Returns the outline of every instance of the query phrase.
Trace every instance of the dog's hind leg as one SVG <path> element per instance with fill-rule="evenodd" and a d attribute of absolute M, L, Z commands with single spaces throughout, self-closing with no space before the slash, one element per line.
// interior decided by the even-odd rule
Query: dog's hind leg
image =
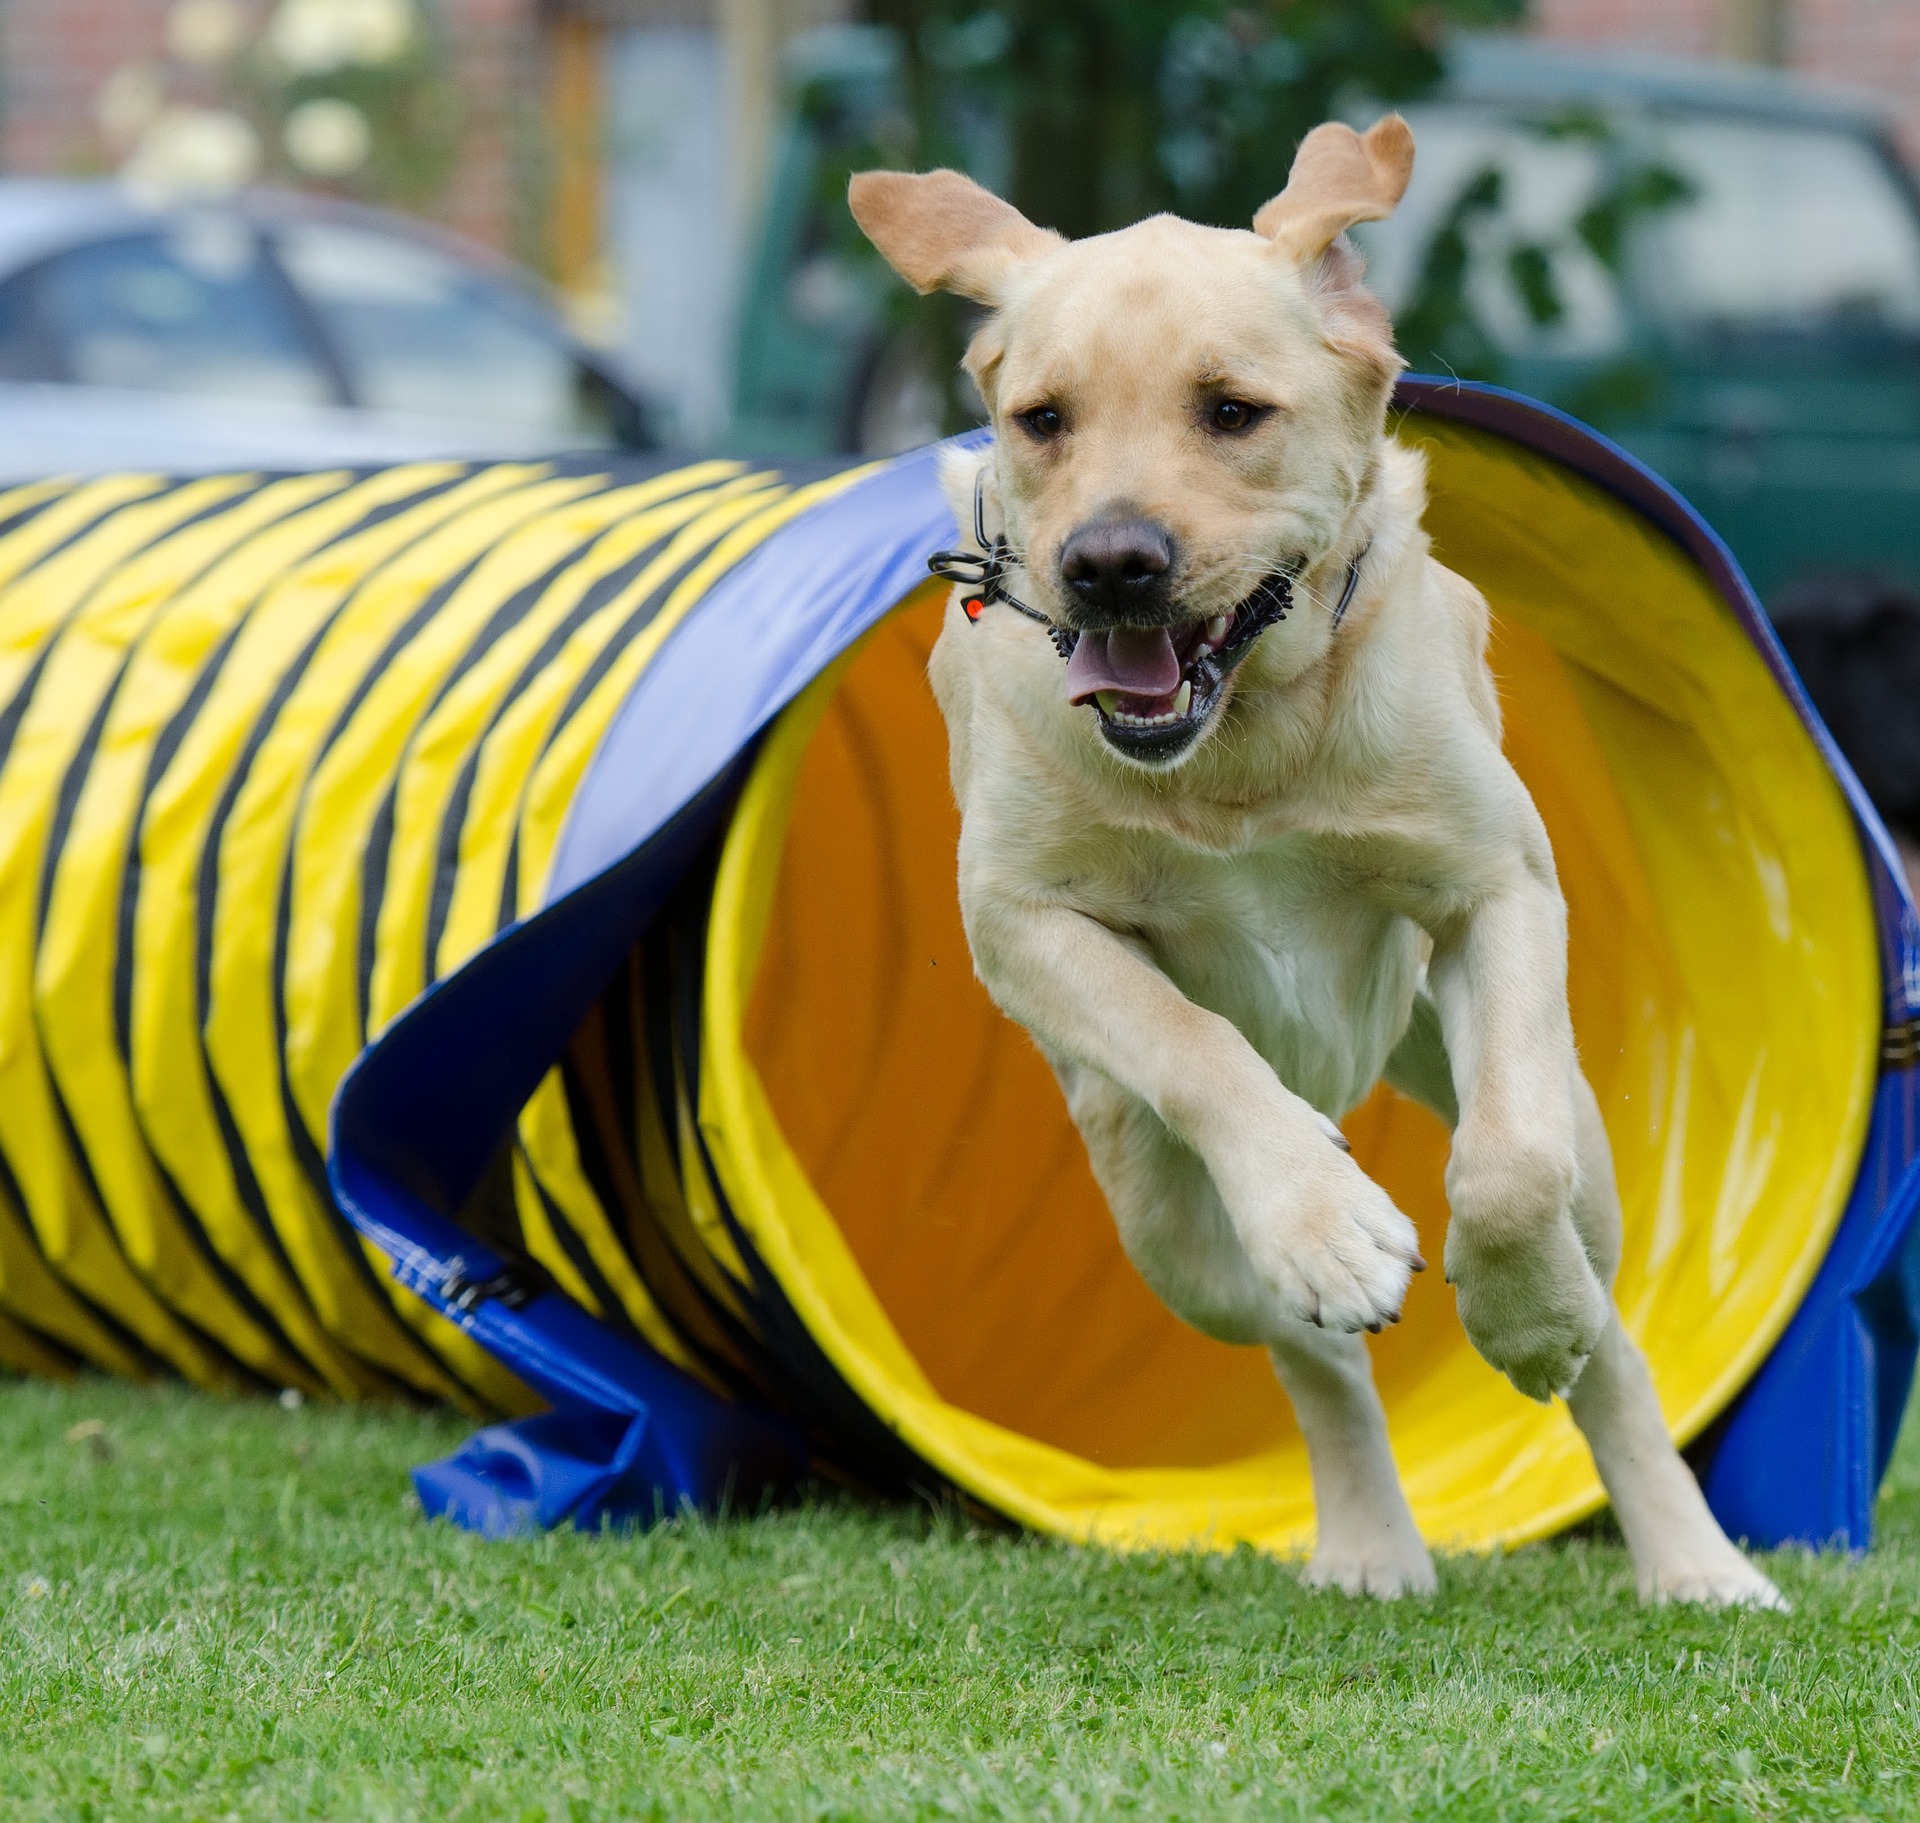
<path fill-rule="evenodd" d="M 1363 1336 L 1334 1333 L 1288 1318 L 1269 1350 L 1307 1442 L 1316 1507 L 1317 1542 L 1304 1576 L 1311 1585 L 1388 1598 L 1432 1592 L 1436 1585 L 1434 1566 L 1410 1513 L 1390 1449 L 1382 1406 L 1372 1380 L 1370 1358 Z"/>
<path fill-rule="evenodd" d="M 1727 1539 L 1670 1437 L 1646 1363 L 1612 1307 L 1605 1330 L 1569 1396 L 1570 1411 L 1587 1440 L 1633 1560 L 1641 1599 L 1781 1609 L 1787 1605 L 1771 1581 Z M 1620 1256 L 1621 1224 L 1609 1145 L 1593 1093 L 1582 1077 L 1575 1091 L 1580 1167 L 1574 1219 L 1595 1270 L 1610 1288 Z"/>
<path fill-rule="evenodd" d="M 1096 1073 L 1055 1064 L 1127 1254 L 1161 1300 L 1194 1327 L 1222 1341 L 1267 1345 L 1308 1447 L 1317 1518 L 1317 1545 L 1304 1573 L 1309 1584 L 1381 1597 L 1430 1592 L 1435 1586 L 1434 1566 L 1413 1522 L 1394 1463 L 1364 1337 L 1309 1325 L 1283 1310 L 1248 1261 L 1205 1165 L 1145 1104 Z"/>

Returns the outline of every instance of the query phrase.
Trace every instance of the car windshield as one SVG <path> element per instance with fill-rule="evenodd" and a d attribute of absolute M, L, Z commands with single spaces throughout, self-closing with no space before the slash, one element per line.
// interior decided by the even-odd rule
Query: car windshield
<path fill-rule="evenodd" d="M 587 373 L 562 342 L 517 316 L 472 273 L 437 250 L 393 236 L 329 223 L 296 223 L 275 230 L 275 249 L 338 351 L 356 402 L 371 409 L 447 419 L 475 419 L 578 439 L 605 440 L 606 426 Z"/>
<path fill-rule="evenodd" d="M 1920 333 L 1920 223 L 1893 176 L 1868 142 L 1850 134 L 1737 119 L 1694 118 L 1663 123 L 1660 156 L 1685 180 L 1693 195 L 1653 226 L 1646 278 L 1659 314 L 1678 329 L 1726 333 L 1868 329 Z"/>
<path fill-rule="evenodd" d="M 323 403 L 333 395 L 284 287 L 246 226 L 221 218 L 189 219 L 168 232 L 115 238 L 56 256 L 10 280 L 0 301 L 0 363 L 9 377 L 60 380 L 87 385 L 289 403 Z"/>
<path fill-rule="evenodd" d="M 1398 319 L 1420 310 L 1459 265 L 1457 301 L 1446 308 L 1469 314 L 1499 350 L 1514 355 L 1594 357 L 1624 345 L 1626 293 L 1599 251 L 1617 249 L 1644 310 L 1678 336 L 1920 331 L 1920 218 L 1870 141 L 1849 132 L 1763 120 L 1705 115 L 1556 122 L 1437 102 L 1406 110 L 1419 146 L 1406 199 L 1390 220 L 1355 231 L 1369 260 L 1369 281 Z"/>

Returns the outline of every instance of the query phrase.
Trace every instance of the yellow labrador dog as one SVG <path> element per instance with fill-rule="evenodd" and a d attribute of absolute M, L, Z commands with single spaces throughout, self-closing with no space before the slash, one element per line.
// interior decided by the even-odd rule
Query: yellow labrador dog
<path fill-rule="evenodd" d="M 852 181 L 852 211 L 882 254 L 918 290 L 949 289 L 990 309 L 965 358 L 997 433 L 990 452 L 951 460 L 946 478 L 983 584 L 956 590 L 932 662 L 961 813 L 960 895 L 976 970 L 999 1005 L 1030 1031 L 1056 1069 L 1130 1258 L 1171 1309 L 1211 1337 L 1269 1348 L 1309 1445 L 1319 1527 L 1309 1580 L 1382 1597 L 1432 1589 L 1435 1572 L 1400 1487 L 1361 1335 L 1396 1320 L 1418 1257 L 1414 1227 L 1350 1159 L 1334 1123 L 1384 1075 L 1453 1120 L 1446 1269 L 1471 1341 L 1528 1396 L 1565 1396 L 1591 1447 L 1649 1599 L 1779 1606 L 1777 1590 L 1723 1535 L 1670 1441 L 1645 1364 L 1611 1305 L 1621 1224 L 1607 1136 L 1576 1055 L 1567 1002 L 1565 910 L 1541 817 L 1503 755 L 1482 596 L 1429 553 L 1421 460 L 1384 434 L 1399 358 L 1342 231 L 1393 210 L 1412 170 L 1410 129 L 1391 116 L 1363 135 L 1330 123 L 1302 143 L 1288 183 L 1245 233 L 1161 217 L 1071 245 L 956 173 L 865 173 Z"/>

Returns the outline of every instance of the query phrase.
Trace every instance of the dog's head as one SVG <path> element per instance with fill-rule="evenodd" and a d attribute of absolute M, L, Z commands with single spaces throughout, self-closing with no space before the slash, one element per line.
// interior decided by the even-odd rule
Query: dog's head
<path fill-rule="evenodd" d="M 1022 591 L 1034 606 L 1080 633 L 1065 686 L 1069 701 L 1094 703 L 1106 741 L 1130 758 L 1163 766 L 1189 753 L 1226 705 L 1260 605 L 1274 601 L 1281 582 L 1333 552 L 1370 476 L 1398 362 L 1385 310 L 1361 287 L 1359 261 L 1340 237 L 1351 224 L 1389 215 L 1410 178 L 1414 143 L 1404 120 L 1389 115 L 1363 136 L 1340 124 L 1324 124 L 1302 141 L 1286 188 L 1257 214 L 1252 232 L 1213 229 L 1166 216 L 1070 244 L 957 173 L 865 173 L 853 178 L 849 200 L 860 227 L 917 290 L 947 289 L 991 307 L 965 358 L 997 432 L 991 480 L 1008 540 L 1025 564 Z M 1299 616 L 1260 638 L 1263 668 L 1285 674 Z"/>

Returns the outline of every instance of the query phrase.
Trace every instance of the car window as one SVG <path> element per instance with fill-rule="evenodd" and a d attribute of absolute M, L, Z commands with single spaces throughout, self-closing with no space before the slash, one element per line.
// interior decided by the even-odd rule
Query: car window
<path fill-rule="evenodd" d="M 1678 327 L 1711 331 L 1800 331 L 1856 327 L 1920 333 L 1920 222 L 1871 144 L 1851 134 L 1743 120 L 1674 120 L 1664 125 L 1662 157 L 1688 181 L 1695 195 L 1656 226 L 1654 257 L 1648 261 L 1649 286 L 1663 315 Z"/>
<path fill-rule="evenodd" d="M 245 225 L 218 218 L 190 220 L 168 231 L 117 238 L 59 254 L 22 277 L 16 306 L 22 334 L 9 340 L 27 362 L 36 344 L 53 371 L 42 376 L 81 384 L 290 403 L 327 403 L 333 394 L 281 281 Z"/>
<path fill-rule="evenodd" d="M 59 347 L 50 334 L 40 304 L 40 268 L 29 268 L 0 283 L 0 380 L 57 381 L 64 377 Z"/>
<path fill-rule="evenodd" d="M 1603 148 L 1590 138 L 1554 135 L 1497 113 L 1451 104 L 1406 107 L 1418 148 L 1412 180 L 1401 204 L 1387 221 L 1356 228 L 1355 236 L 1367 258 L 1368 284 L 1398 318 L 1416 301 L 1437 234 L 1460 210 L 1462 202 L 1493 173 L 1498 186 L 1499 205 L 1467 213 L 1458 220 L 1466 251 L 1465 302 L 1499 348 L 1511 354 L 1589 356 L 1613 352 L 1624 340 L 1624 318 L 1617 283 L 1572 229 L 1604 185 Z M 1548 323 L 1536 320 L 1510 273 L 1511 255 L 1520 247 L 1543 248 L 1557 315 Z"/>
<path fill-rule="evenodd" d="M 373 409 L 442 418 L 475 419 L 555 434 L 570 440 L 611 441 L 601 394 L 586 369 L 557 336 L 526 320 L 494 294 L 484 278 L 433 248 L 388 235 L 333 224 L 302 223 L 276 229 L 275 248 L 337 350 L 357 403 Z"/>

